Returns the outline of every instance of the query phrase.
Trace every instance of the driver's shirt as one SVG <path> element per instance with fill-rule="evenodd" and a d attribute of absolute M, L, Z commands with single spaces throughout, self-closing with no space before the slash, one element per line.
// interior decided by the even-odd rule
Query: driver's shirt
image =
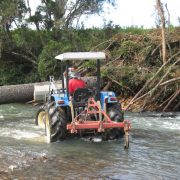
<path fill-rule="evenodd" d="M 68 86 L 69 84 L 68 90 L 69 88 L 69 93 L 72 94 L 77 90 L 75 89 L 82 88 L 86 87 L 86 85 L 84 81 L 80 79 L 71 79 L 70 78 L 69 82 Z"/>

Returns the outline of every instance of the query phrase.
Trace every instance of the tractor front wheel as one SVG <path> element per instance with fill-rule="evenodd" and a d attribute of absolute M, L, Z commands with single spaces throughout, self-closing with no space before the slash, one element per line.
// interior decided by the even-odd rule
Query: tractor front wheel
<path fill-rule="evenodd" d="M 46 118 L 45 113 L 45 107 L 43 106 L 41 106 L 38 111 L 36 115 L 35 122 L 35 124 L 43 128 L 45 128 L 45 122 Z"/>

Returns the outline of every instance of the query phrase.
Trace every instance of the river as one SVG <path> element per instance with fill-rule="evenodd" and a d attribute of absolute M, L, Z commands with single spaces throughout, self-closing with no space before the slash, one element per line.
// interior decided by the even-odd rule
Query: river
<path fill-rule="evenodd" d="M 130 149 L 125 151 L 123 147 L 124 143 L 123 140 L 107 142 L 88 142 L 78 138 L 72 138 L 59 142 L 48 144 L 45 141 L 44 130 L 38 127 L 34 124 L 35 114 L 38 108 L 30 105 L 18 104 L 8 104 L 6 105 L 0 105 L 0 179 L 43 179 L 50 179 L 54 180 L 63 179 L 121 179 L 176 179 L 180 179 L 180 113 L 176 113 L 174 117 L 161 117 L 161 113 L 125 113 L 125 118 L 130 120 L 132 127 L 130 135 Z"/>

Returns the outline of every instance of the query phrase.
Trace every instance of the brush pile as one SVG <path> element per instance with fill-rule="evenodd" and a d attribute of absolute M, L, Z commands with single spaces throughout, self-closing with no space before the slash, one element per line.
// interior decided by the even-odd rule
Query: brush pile
<path fill-rule="evenodd" d="M 159 29 L 153 30 L 140 35 L 136 34 L 124 33 L 117 34 L 109 40 L 96 46 L 91 50 L 104 50 L 108 55 L 108 60 L 103 64 L 102 69 L 102 76 L 109 81 L 113 82 L 110 88 L 118 93 L 120 97 L 126 98 L 130 99 L 124 103 L 124 108 L 128 110 L 134 108 L 143 111 L 143 110 L 170 111 L 179 111 L 180 107 L 180 28 L 176 28 L 171 30 L 167 31 L 167 42 L 166 46 L 167 54 L 166 61 L 164 64 L 162 61 L 162 55 L 161 30 Z"/>

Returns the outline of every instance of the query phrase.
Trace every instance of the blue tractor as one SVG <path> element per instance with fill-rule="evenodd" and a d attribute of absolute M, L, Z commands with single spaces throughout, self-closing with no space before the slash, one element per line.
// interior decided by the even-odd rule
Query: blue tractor
<path fill-rule="evenodd" d="M 40 107 L 36 115 L 36 124 L 40 126 L 45 127 L 45 130 L 48 142 L 52 142 L 65 139 L 68 134 L 73 133 L 80 134 L 78 135 L 82 136 L 88 133 L 89 134 L 101 135 L 103 140 L 116 139 L 125 135 L 125 148 L 129 148 L 129 134 L 130 124 L 128 120 L 124 120 L 123 113 L 119 102 L 114 92 L 110 91 L 101 91 L 100 66 L 100 62 L 106 58 L 105 52 L 67 52 L 69 53 L 64 53 L 57 56 L 55 58 L 61 61 L 64 61 L 66 65 L 66 72 L 70 73 L 69 72 L 69 65 L 71 60 L 75 61 L 80 60 L 97 60 L 97 73 L 96 87 L 92 88 L 80 88 L 75 91 L 71 99 L 68 89 L 69 75 L 64 81 L 63 73 L 61 73 L 62 84 L 62 88 L 59 89 L 57 88 L 53 77 L 50 77 L 50 85 L 49 92 L 46 103 Z M 60 71 L 63 72 L 63 66 Z"/>

